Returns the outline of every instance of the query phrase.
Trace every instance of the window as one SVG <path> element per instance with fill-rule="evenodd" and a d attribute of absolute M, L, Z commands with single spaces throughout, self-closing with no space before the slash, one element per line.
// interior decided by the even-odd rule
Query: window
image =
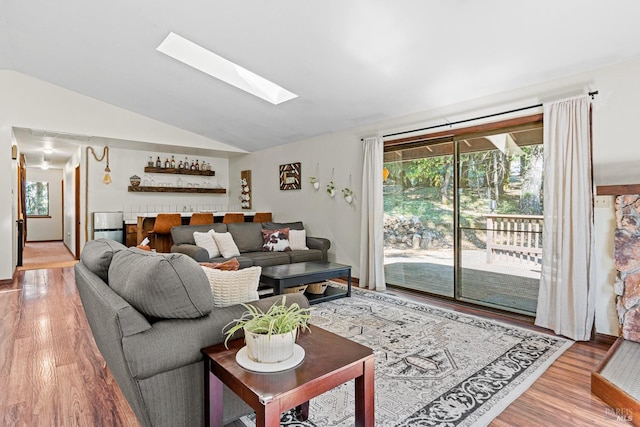
<path fill-rule="evenodd" d="M 49 182 L 26 182 L 25 194 L 26 196 L 26 213 L 28 217 L 49 217 Z"/>

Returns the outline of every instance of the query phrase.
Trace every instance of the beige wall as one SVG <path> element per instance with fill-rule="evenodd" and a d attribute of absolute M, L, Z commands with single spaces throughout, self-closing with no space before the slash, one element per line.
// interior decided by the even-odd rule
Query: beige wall
<path fill-rule="evenodd" d="M 49 218 L 27 218 L 27 240 L 31 242 L 36 241 L 42 241 L 63 240 L 63 200 L 62 181 L 63 177 L 62 170 L 56 169 L 43 170 L 39 168 L 32 168 L 28 167 L 26 171 L 26 178 L 27 182 L 49 182 Z"/>
<path fill-rule="evenodd" d="M 596 185 L 640 182 L 640 151 L 633 136 L 634 120 L 640 112 L 637 102 L 640 97 L 640 61 L 636 60 L 568 77 L 435 110 L 383 121 L 241 156 L 230 160 L 230 176 L 239 178 L 241 170 L 251 169 L 253 177 L 253 210 L 273 210 L 276 220 L 303 220 L 313 235 L 329 237 L 332 242 L 330 259 L 352 265 L 354 277 L 359 275 L 361 194 L 362 190 L 362 137 L 418 128 L 475 117 L 585 93 L 591 90 L 600 91 L 594 102 L 593 134 L 594 172 Z M 615 275 L 612 258 L 614 220 L 612 208 L 597 208 L 595 213 L 597 262 L 597 299 L 596 328 L 599 333 L 617 335 L 617 322 L 614 309 L 613 282 Z M 280 191 L 278 187 L 278 165 L 292 162 L 302 162 L 303 188 L 299 191 Z M 339 197 L 330 200 L 324 192 L 324 186 L 333 174 L 338 189 L 348 183 L 356 190 L 356 200 L 353 205 L 348 205 Z M 310 175 L 318 176 L 323 184 L 319 193 L 313 190 L 307 180 Z M 231 200 L 239 196 L 239 186 L 232 186 Z M 542 109 L 533 109 L 520 114 L 531 114 Z"/>

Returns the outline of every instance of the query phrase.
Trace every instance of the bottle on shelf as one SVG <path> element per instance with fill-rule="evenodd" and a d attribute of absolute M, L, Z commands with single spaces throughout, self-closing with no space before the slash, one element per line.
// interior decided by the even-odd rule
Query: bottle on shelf
<path fill-rule="evenodd" d="M 170 163 L 168 157 L 165 159 L 164 168 L 168 168 L 170 167 Z"/>
<path fill-rule="evenodd" d="M 172 155 L 171 159 L 170 166 L 174 170 L 176 165 L 174 156 Z"/>
<path fill-rule="evenodd" d="M 189 164 L 188 159 L 189 158 L 185 157 L 184 166 L 183 164 L 184 168 L 185 169 L 189 169 Z"/>
<path fill-rule="evenodd" d="M 147 165 L 149 167 L 153 167 L 154 165 L 154 161 L 151 155 L 150 154 Z"/>
<path fill-rule="evenodd" d="M 200 170 L 200 166 L 198 160 L 199 159 L 196 159 L 195 166 L 195 170 Z"/>
<path fill-rule="evenodd" d="M 195 170 L 195 164 L 193 160 L 191 162 L 190 170 Z"/>
<path fill-rule="evenodd" d="M 181 159 L 178 165 L 178 169 L 183 169 L 183 163 Z"/>
<path fill-rule="evenodd" d="M 155 166 L 158 168 L 161 168 L 162 167 L 162 163 L 159 156 L 158 156 L 156 160 Z"/>

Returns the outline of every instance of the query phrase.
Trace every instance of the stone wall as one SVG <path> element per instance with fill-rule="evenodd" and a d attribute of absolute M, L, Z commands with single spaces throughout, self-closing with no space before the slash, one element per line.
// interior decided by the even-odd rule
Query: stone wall
<path fill-rule="evenodd" d="M 448 245 L 443 233 L 437 230 L 431 229 L 424 225 L 418 217 L 407 218 L 401 215 L 397 216 L 384 215 L 384 246 L 399 249 L 438 249 Z"/>
<path fill-rule="evenodd" d="M 617 224 L 615 232 L 614 255 L 615 265 L 618 271 L 617 279 L 615 285 L 618 318 L 620 324 L 621 334 L 624 339 L 640 342 L 640 195 L 624 195 L 616 197 L 616 218 Z"/>

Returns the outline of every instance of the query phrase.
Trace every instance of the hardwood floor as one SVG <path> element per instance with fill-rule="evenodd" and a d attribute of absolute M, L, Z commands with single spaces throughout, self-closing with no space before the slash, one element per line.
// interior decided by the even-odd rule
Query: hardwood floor
<path fill-rule="evenodd" d="M 0 287 L 0 418 L 3 426 L 138 426 L 136 419 L 95 346 L 75 285 L 73 269 L 66 268 L 20 271 L 12 285 Z M 617 420 L 614 411 L 590 393 L 590 373 L 603 357 L 608 348 L 607 344 L 591 343 L 575 343 L 547 370 L 539 380 L 492 422 L 491 426 L 585 426 L 589 425 L 618 426 L 628 424 Z M 483 311 L 394 291 L 394 293 L 477 315 L 486 315 Z M 503 321 L 530 327 L 525 320 L 515 320 L 494 314 L 488 314 Z"/>

